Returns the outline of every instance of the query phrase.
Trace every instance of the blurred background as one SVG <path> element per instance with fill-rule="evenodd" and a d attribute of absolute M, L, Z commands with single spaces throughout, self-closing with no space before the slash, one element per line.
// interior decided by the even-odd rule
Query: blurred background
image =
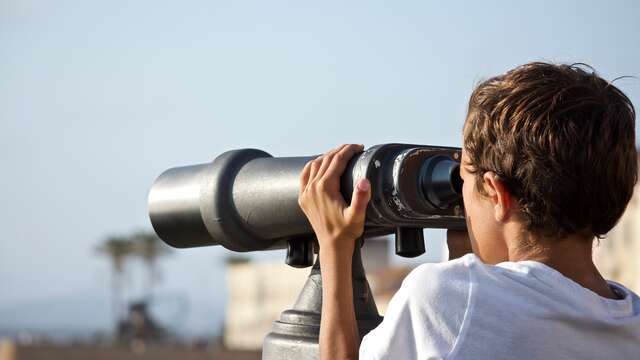
<path fill-rule="evenodd" d="M 0 0 L 0 195 L 0 359 L 171 358 L 259 359 L 260 342 L 281 310 L 291 306 L 309 270 L 286 267 L 282 250 L 238 256 L 220 247 L 171 250 L 154 237 L 147 215 L 147 192 L 156 176 L 169 167 L 207 162 L 226 150 L 252 147 L 264 150 L 275 156 L 311 156 L 344 143 L 362 143 L 368 146 L 391 142 L 459 146 L 467 101 L 475 83 L 532 60 L 590 64 L 607 80 L 628 76 L 615 82 L 638 107 L 640 103 L 640 26 L 638 1 L 445 1 L 332 1 L 314 2 L 288 1 L 62 1 Z M 365 264 L 381 312 L 404 276 L 416 264 L 447 259 L 443 231 L 425 230 L 427 254 L 409 261 L 395 256 L 387 238 L 365 248 Z M 619 225 L 596 251 L 597 262 L 606 275 L 640 292 L 640 201 L 636 195 Z"/>

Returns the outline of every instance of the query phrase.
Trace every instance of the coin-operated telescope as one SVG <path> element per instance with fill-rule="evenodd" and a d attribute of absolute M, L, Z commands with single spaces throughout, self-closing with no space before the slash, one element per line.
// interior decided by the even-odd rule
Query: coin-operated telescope
<path fill-rule="evenodd" d="M 170 245 L 180 248 L 220 245 L 230 250 L 241 252 L 277 249 L 287 249 L 286 263 L 295 267 L 312 266 L 315 252 L 319 251 L 313 229 L 298 204 L 299 178 L 304 165 L 319 156 L 289 157 L 274 157 L 256 148 L 226 151 L 210 163 L 168 169 L 157 178 L 149 192 L 149 214 L 153 227 L 160 238 Z M 413 258 L 425 252 L 422 228 L 465 229 L 465 221 L 461 193 L 462 181 L 459 174 L 460 148 L 404 144 L 381 144 L 369 148 L 351 158 L 340 180 L 340 189 L 348 204 L 358 179 L 365 177 L 371 182 L 371 198 L 366 211 L 365 228 L 360 243 L 369 237 L 395 233 L 396 255 Z M 317 359 L 322 287 L 319 264 L 316 259 L 309 278 L 292 310 L 284 311 L 263 343 L 263 359 Z M 354 302 L 361 338 L 381 321 L 364 274 L 358 245 L 356 247 L 352 269 Z"/>

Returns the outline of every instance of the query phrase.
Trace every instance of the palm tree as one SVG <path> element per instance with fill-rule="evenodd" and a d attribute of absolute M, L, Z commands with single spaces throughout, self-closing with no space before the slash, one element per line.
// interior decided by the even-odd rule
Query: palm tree
<path fill-rule="evenodd" d="M 145 264 L 148 273 L 147 290 L 147 296 L 149 299 L 152 295 L 153 288 L 160 275 L 157 266 L 157 261 L 160 257 L 165 256 L 171 253 L 170 249 L 154 232 L 146 231 L 139 231 L 130 236 L 134 247 L 133 255 L 141 258 Z"/>
<path fill-rule="evenodd" d="M 133 250 L 133 244 L 128 238 L 121 236 L 109 236 L 96 248 L 97 252 L 110 258 L 112 266 L 112 275 L 111 279 L 112 293 L 112 310 L 114 322 L 114 328 L 116 328 L 122 319 L 123 309 L 122 291 L 123 287 L 123 278 L 125 271 L 125 259 L 130 256 Z"/>

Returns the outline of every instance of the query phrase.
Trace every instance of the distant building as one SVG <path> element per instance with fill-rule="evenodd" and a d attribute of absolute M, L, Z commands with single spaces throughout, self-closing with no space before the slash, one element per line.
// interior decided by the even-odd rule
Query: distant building
<path fill-rule="evenodd" d="M 310 268 L 298 269 L 285 265 L 284 261 L 276 263 L 259 263 L 251 262 L 228 264 L 227 269 L 227 301 L 223 340 L 226 348 L 240 350 L 261 349 L 263 339 L 270 330 L 273 323 L 283 310 L 290 308 L 294 303 L 308 276 Z"/>
<path fill-rule="evenodd" d="M 626 286 L 635 292 L 640 294 L 640 185 L 635 188 L 634 194 L 623 216 L 615 227 L 607 236 L 607 237 L 594 246 L 594 258 L 596 265 L 606 279 L 610 279 L 618 282 Z"/>

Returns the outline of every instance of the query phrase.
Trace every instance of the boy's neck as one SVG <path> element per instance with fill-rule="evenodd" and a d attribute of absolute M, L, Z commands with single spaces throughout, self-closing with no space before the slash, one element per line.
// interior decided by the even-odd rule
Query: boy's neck
<path fill-rule="evenodd" d="M 597 269 L 592 259 L 592 248 L 593 244 L 592 239 L 587 239 L 574 235 L 561 240 L 531 241 L 526 243 L 536 245 L 529 245 L 513 241 L 508 245 L 508 251 L 509 261 L 514 261 L 531 260 L 540 262 L 558 271 L 568 278 L 588 289 L 603 297 L 614 299 L 618 298 L 609 286 Z"/>

